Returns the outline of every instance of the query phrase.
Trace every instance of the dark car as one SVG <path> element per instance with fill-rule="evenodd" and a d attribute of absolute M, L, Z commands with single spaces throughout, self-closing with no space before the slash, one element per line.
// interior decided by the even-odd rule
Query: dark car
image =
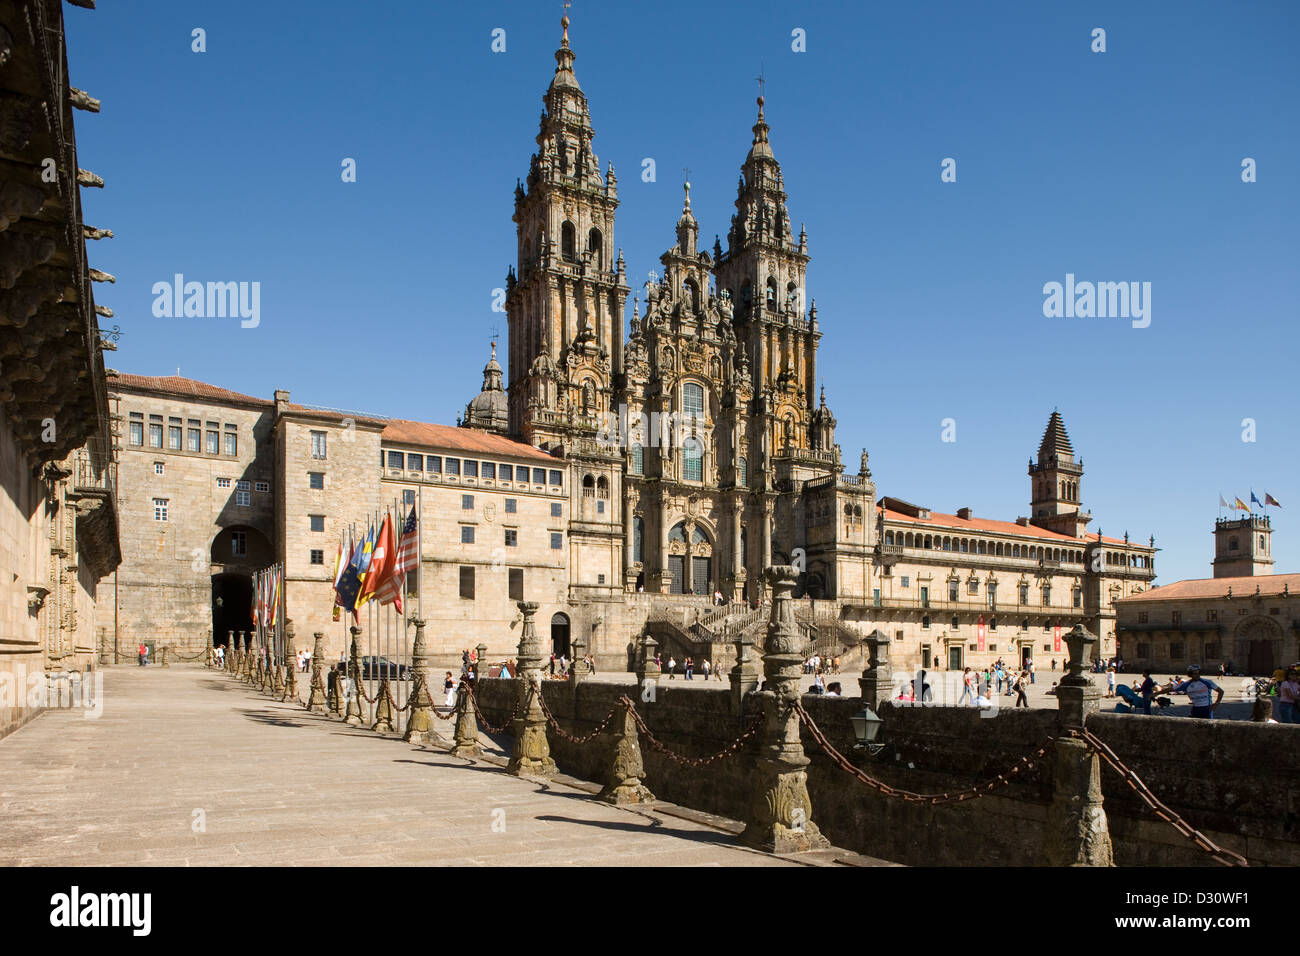
<path fill-rule="evenodd" d="M 359 659 L 363 680 L 377 680 L 386 678 L 390 680 L 410 680 L 411 676 L 408 665 L 404 664 L 400 665 L 386 657 L 378 656 L 364 656 Z"/>

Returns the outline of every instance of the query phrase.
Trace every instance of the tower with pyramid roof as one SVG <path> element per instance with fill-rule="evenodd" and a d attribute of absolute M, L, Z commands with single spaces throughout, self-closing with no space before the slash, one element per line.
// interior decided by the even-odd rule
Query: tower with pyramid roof
<path fill-rule="evenodd" d="M 1082 459 L 1077 461 L 1059 410 L 1053 410 L 1038 449 L 1037 460 L 1030 460 L 1028 468 L 1032 488 L 1030 522 L 1034 525 L 1074 537 L 1083 535 L 1092 516 L 1082 510 L 1080 494 L 1083 465 Z"/>

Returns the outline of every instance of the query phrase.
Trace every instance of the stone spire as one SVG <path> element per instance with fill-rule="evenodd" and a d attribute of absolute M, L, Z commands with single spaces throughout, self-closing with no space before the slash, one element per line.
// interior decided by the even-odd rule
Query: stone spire
<path fill-rule="evenodd" d="M 1045 430 L 1038 453 L 1038 461 L 1040 465 L 1046 465 L 1054 458 L 1064 461 L 1073 461 L 1074 453 L 1061 417 L 1058 411 L 1054 409 Z"/>
<path fill-rule="evenodd" d="M 682 255 L 692 257 L 696 255 L 699 226 L 691 211 L 690 196 L 691 183 L 687 180 L 684 184 L 685 197 L 683 211 L 676 225 L 676 231 L 680 251 Z"/>

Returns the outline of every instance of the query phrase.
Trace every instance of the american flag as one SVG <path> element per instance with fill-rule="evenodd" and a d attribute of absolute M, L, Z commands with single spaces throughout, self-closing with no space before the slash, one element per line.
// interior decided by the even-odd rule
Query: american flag
<path fill-rule="evenodd" d="M 377 597 L 380 604 L 394 603 L 398 613 L 403 613 L 401 600 L 407 573 L 417 567 L 419 561 L 416 511 L 413 507 L 402 529 L 395 559 L 391 571 L 381 586 Z"/>

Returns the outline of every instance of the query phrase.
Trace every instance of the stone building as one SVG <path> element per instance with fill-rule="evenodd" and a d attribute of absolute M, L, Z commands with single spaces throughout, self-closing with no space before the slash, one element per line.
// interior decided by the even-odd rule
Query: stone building
<path fill-rule="evenodd" d="M 1221 663 L 1231 672 L 1261 676 L 1300 660 L 1300 574 L 1274 574 L 1271 543 L 1272 528 L 1268 516 L 1251 515 L 1241 519 L 1217 519 L 1214 530 L 1213 578 L 1179 580 L 1124 599 L 1117 605 L 1120 653 L 1129 668 L 1153 667 L 1159 671 L 1179 672 L 1194 663 L 1216 671 Z"/>
<path fill-rule="evenodd" d="M 159 595 L 185 579 L 164 565 L 192 558 L 191 645 L 206 641 L 200 606 L 208 601 L 219 641 L 227 628 L 214 603 L 227 592 L 238 605 L 250 557 L 237 568 L 227 553 L 237 540 L 285 562 L 288 613 L 301 637 L 324 629 L 333 652 L 344 644 L 344 623 L 331 621 L 329 581 L 344 524 L 365 523 L 379 507 L 418 500 L 424 513 L 423 614 L 439 665 L 458 659 L 461 649 L 484 642 L 493 656 L 511 654 L 519 594 L 540 603 L 539 621 L 559 651 L 581 637 L 612 668 L 644 629 L 677 655 L 730 664 L 733 638 L 763 629 L 764 569 L 775 562 L 802 568 L 797 613 L 809 645 L 832 653 L 853 647 L 874 627 L 890 632 L 900 667 L 936 660 L 979 664 L 1045 644 L 1055 653 L 1057 631 L 1082 621 L 1103 636 L 1100 654 L 1113 651 L 1113 601 L 1147 585 L 1155 547 L 1087 533 L 1076 460 L 1063 423 L 1055 412 L 1030 469 L 1030 516 L 1015 523 L 954 516 L 878 496 L 865 450 L 856 474 L 845 473 L 835 420 L 817 379 L 822 332 L 815 303 L 806 300 L 809 237 L 794 230 L 761 96 L 724 246 L 701 249 L 689 183 L 660 274 L 636 298 L 624 327 L 629 292 L 625 260 L 614 244 L 618 184 L 612 167 L 601 172 L 566 22 L 527 174 L 515 189 L 516 260 L 506 278 L 508 379 L 494 349 L 458 428 L 294 405 L 282 391 L 271 403 L 200 384 L 121 376 L 122 415 L 164 425 L 173 417 L 219 437 L 216 450 L 182 448 L 164 476 L 151 473 L 161 449 L 129 445 L 132 521 L 155 522 L 128 557 L 133 582 L 168 580 Z M 167 518 L 186 539 L 145 557 L 159 520 L 148 509 L 153 478 L 177 478 L 175 496 L 195 493 L 193 516 Z M 172 612 L 146 591 L 128 599 L 133 628 Z"/>
<path fill-rule="evenodd" d="M 84 672 L 94 664 L 96 611 L 103 594 L 102 581 L 119 562 L 112 424 L 108 410 L 102 350 L 113 346 L 102 339 L 96 316 L 113 314 L 95 303 L 91 282 L 113 279 L 88 265 L 86 240 L 112 236 L 110 232 L 83 224 L 79 188 L 104 185 L 97 175 L 79 167 L 72 109 L 98 111 L 100 102 L 70 85 L 60 0 L 0 1 L 0 260 L 0 538 L 0 737 L 40 712 L 47 673 Z"/>

